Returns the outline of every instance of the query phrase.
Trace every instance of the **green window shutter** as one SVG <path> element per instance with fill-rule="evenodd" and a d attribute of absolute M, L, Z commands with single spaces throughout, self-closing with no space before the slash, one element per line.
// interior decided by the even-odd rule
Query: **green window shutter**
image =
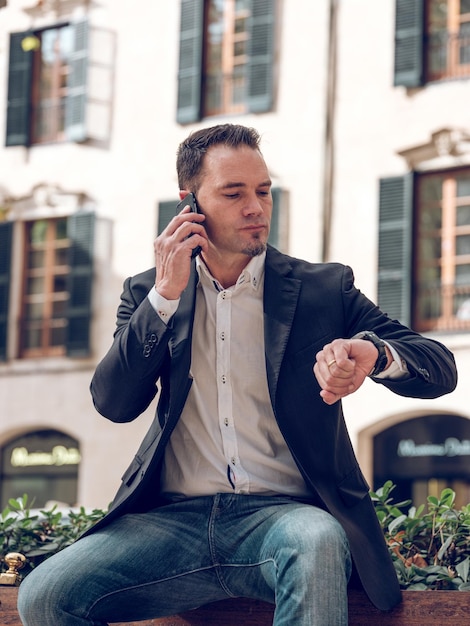
<path fill-rule="evenodd" d="M 204 12 L 204 0 L 181 0 L 180 38 L 177 111 L 177 123 L 184 124 L 194 122 L 200 119 L 201 113 L 202 56 L 203 44 Z"/>
<path fill-rule="evenodd" d="M 70 240 L 70 271 L 68 279 L 69 302 L 67 314 L 68 324 L 66 348 L 68 356 L 77 357 L 87 356 L 90 351 L 91 296 L 92 295 L 95 213 L 78 213 L 68 218 L 67 224 L 68 236 Z"/>
<path fill-rule="evenodd" d="M 10 34 L 10 44 L 8 78 L 8 92 L 6 134 L 5 146 L 29 145 L 30 139 L 31 90 L 32 84 L 32 65 L 34 52 L 32 50 L 26 51 L 22 49 L 22 41 L 32 33 L 28 32 Z"/>
<path fill-rule="evenodd" d="M 80 21 L 72 25 L 74 33 L 73 40 L 73 50 L 70 60 L 70 71 L 67 82 L 68 93 L 65 105 L 65 132 L 68 140 L 78 142 L 87 139 L 86 118 L 87 92 L 88 56 L 89 26 L 87 21 Z"/>
<path fill-rule="evenodd" d="M 424 83 L 424 69 L 423 48 L 425 19 L 424 14 L 424 0 L 396 0 L 395 39 L 395 53 L 394 86 L 418 87 Z"/>
<path fill-rule="evenodd" d="M 5 361 L 7 358 L 8 321 L 9 305 L 10 281 L 11 267 L 13 222 L 2 222 L 0 225 L 0 361 Z"/>
<path fill-rule="evenodd" d="M 180 200 L 172 200 L 168 201 L 163 201 L 158 204 L 158 222 L 157 233 L 158 235 L 164 230 L 171 220 L 176 214 L 176 207 L 179 201 Z"/>
<path fill-rule="evenodd" d="M 271 223 L 270 232 L 268 242 L 275 247 L 279 248 L 280 233 L 279 231 L 280 217 L 279 219 L 280 210 L 282 189 L 278 188 L 272 188 L 271 192 L 272 194 L 273 203 Z"/>
<path fill-rule="evenodd" d="M 249 62 L 248 67 L 248 107 L 251 112 L 259 113 L 271 110 L 273 105 L 273 53 L 274 31 L 274 0 L 252 0 L 251 4 L 252 8 L 250 22 Z"/>
<path fill-rule="evenodd" d="M 410 325 L 411 295 L 412 245 L 413 193 L 413 173 L 404 176 L 387 178 L 380 180 L 379 203 L 379 239 L 378 262 L 378 306 L 391 317 L 407 325 Z"/>

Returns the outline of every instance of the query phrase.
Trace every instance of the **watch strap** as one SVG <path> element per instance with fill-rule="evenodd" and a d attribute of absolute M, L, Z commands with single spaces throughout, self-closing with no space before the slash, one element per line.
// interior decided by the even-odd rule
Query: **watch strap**
<path fill-rule="evenodd" d="M 387 368 L 388 359 L 385 347 L 385 342 L 381 339 L 372 331 L 361 331 L 352 337 L 352 339 L 361 339 L 369 341 L 374 344 L 377 349 L 379 354 L 373 369 L 369 374 L 370 377 L 376 376 L 385 370 L 386 366 Z"/>

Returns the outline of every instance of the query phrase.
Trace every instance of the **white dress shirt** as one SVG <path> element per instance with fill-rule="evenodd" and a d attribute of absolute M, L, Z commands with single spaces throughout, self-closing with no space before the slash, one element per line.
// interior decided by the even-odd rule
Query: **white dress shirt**
<path fill-rule="evenodd" d="M 282 436 L 274 416 L 269 396 L 265 363 L 263 316 L 263 294 L 265 254 L 252 258 L 234 286 L 225 289 L 213 278 L 202 260 L 197 259 L 199 279 L 196 295 L 196 305 L 192 344 L 191 374 L 193 383 L 181 416 L 166 448 L 162 477 L 162 491 L 167 497 L 175 499 L 225 492 L 244 494 L 287 494 L 306 497 L 309 492 Z M 169 302 L 157 294 L 149 295 L 154 307 L 164 320 L 168 320 L 179 301 Z"/>

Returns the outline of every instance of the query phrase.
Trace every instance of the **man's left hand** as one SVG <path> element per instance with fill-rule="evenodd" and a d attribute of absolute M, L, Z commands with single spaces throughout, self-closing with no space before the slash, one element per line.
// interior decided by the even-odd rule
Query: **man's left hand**
<path fill-rule="evenodd" d="M 326 404 L 333 404 L 340 399 L 355 392 L 363 383 L 373 369 L 378 357 L 378 350 L 371 342 L 360 339 L 337 339 L 325 345 L 321 351 L 317 353 L 313 371 L 321 389 L 320 394 Z"/>

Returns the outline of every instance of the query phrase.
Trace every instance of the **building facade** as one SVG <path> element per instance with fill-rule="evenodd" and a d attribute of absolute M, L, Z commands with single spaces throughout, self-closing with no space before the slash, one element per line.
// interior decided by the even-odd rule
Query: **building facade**
<path fill-rule="evenodd" d="M 446 343 L 456 354 L 461 382 L 470 370 L 470 121 L 466 100 L 470 93 L 470 8 L 468 0 L 342 0 L 136 0 L 131 3 L 120 0 L 8 0 L 0 10 L 0 204 L 0 502 L 30 492 L 41 507 L 49 500 L 103 507 L 109 502 L 154 413 L 154 404 L 135 423 L 113 425 L 95 412 L 88 389 L 93 370 L 110 345 L 123 279 L 153 265 L 153 240 L 173 215 L 179 195 L 175 167 L 176 145 L 194 129 L 227 121 L 257 127 L 272 178 L 274 209 L 270 241 L 285 252 L 314 261 L 340 261 L 354 267 L 358 287 L 393 316 Z M 432 402 L 396 397 L 369 381 L 345 402 L 346 416 L 357 454 L 371 485 L 392 477 L 401 492 L 416 497 L 450 483 L 464 499 L 470 499 L 470 423 L 463 381 L 454 393 Z"/>

